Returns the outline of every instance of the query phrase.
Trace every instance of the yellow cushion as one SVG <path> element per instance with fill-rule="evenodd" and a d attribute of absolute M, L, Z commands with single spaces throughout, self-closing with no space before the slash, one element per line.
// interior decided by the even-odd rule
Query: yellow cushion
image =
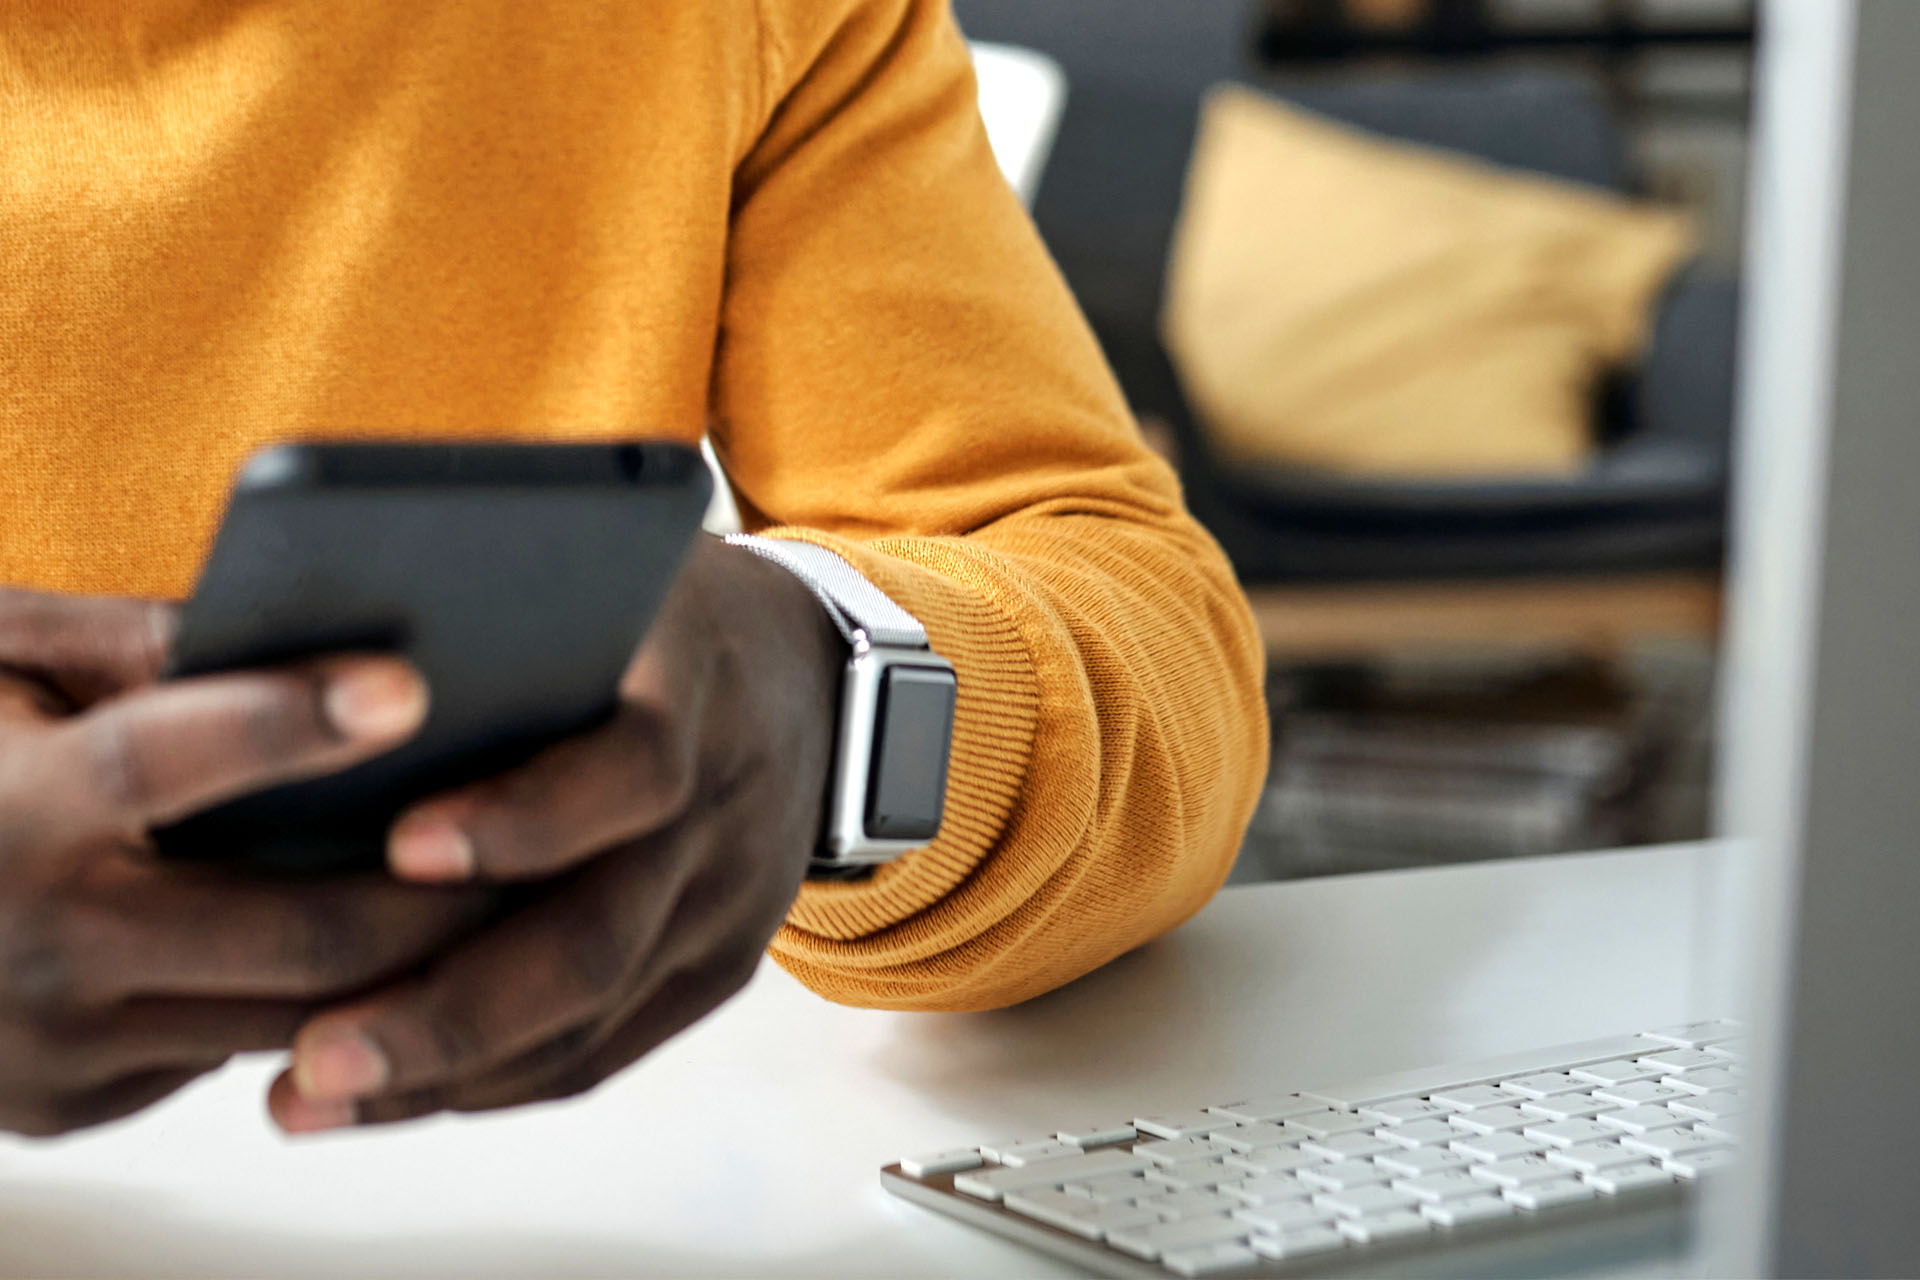
<path fill-rule="evenodd" d="M 1222 87 L 1206 102 L 1171 261 L 1163 334 L 1194 406 L 1222 455 L 1399 478 L 1552 475 L 1577 471 L 1590 455 L 1593 388 L 1599 375 L 1640 351 L 1657 293 L 1694 246 L 1687 217 L 1554 179 L 1524 175 L 1449 153 L 1378 139 L 1242 88 Z"/>

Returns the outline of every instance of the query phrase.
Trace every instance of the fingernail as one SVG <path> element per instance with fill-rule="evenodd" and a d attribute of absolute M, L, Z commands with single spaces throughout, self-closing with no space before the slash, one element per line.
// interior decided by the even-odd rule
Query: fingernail
<path fill-rule="evenodd" d="M 381 739 L 400 737 L 414 730 L 424 717 L 427 705 L 427 691 L 423 680 L 409 667 L 399 662 L 368 662 L 354 666 L 332 680 L 324 696 L 327 716 L 342 733 L 352 738 Z"/>
<path fill-rule="evenodd" d="M 331 1028 L 316 1033 L 296 1044 L 293 1065 L 293 1078 L 301 1101 L 314 1104 L 327 1103 L 367 1096 L 381 1091 L 388 1080 L 390 1069 L 384 1054 L 362 1033 L 348 1028 Z"/>
<path fill-rule="evenodd" d="M 474 850 L 470 839 L 458 825 L 443 816 L 427 814 L 403 818 L 392 831 L 389 844 L 389 865 L 394 874 L 407 879 L 433 881 L 457 881 L 471 878 L 475 865 Z"/>
<path fill-rule="evenodd" d="M 276 1121 L 285 1132 L 292 1134 L 312 1134 L 349 1127 L 356 1122 L 354 1103 L 339 1100 L 313 1101 L 296 1095 L 279 1103 L 275 1116 Z"/>

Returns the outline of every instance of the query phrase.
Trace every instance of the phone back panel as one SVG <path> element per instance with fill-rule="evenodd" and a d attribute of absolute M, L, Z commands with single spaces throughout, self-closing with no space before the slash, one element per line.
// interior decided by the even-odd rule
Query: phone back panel
<path fill-rule="evenodd" d="M 255 667 L 348 650 L 401 652 L 426 675 L 432 703 L 424 729 L 406 745 L 344 772 L 256 793 L 154 833 L 162 853 L 291 872 L 341 871 L 381 865 L 386 830 L 401 809 L 427 793 L 510 767 L 543 746 L 607 718 L 615 707 L 619 682 L 683 561 L 707 503 L 711 482 L 697 452 L 675 445 L 300 445 L 262 453 L 243 473 L 197 589 L 184 611 L 171 669 L 176 676 Z"/>

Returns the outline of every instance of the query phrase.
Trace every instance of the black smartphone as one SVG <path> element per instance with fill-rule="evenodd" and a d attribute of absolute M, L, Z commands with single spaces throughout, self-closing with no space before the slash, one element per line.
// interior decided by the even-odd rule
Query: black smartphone
<path fill-rule="evenodd" d="M 160 853 L 277 872 L 330 873 L 380 866 L 388 827 L 404 806 L 434 791 L 510 767 L 550 743 L 611 715 L 619 683 L 699 530 L 712 482 L 697 451 L 676 443 L 613 444 L 310 443 L 275 447 L 255 455 L 243 469 L 195 592 L 183 609 L 168 674 L 178 677 L 263 666 L 343 651 L 386 651 L 409 657 L 429 682 L 431 710 L 418 736 L 379 757 L 333 775 L 267 789 L 153 832 Z"/>

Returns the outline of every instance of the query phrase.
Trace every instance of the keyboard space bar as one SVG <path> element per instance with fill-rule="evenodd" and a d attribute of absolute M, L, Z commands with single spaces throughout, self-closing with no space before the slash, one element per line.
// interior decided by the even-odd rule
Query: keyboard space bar
<path fill-rule="evenodd" d="M 1485 1083 L 1506 1077 L 1584 1065 L 1660 1051 L 1661 1045 L 1639 1036 L 1624 1036 L 1528 1051 L 1480 1061 L 1396 1073 L 1301 1091 L 1304 1095 L 1345 1109 L 1427 1093 L 1443 1087 Z"/>

